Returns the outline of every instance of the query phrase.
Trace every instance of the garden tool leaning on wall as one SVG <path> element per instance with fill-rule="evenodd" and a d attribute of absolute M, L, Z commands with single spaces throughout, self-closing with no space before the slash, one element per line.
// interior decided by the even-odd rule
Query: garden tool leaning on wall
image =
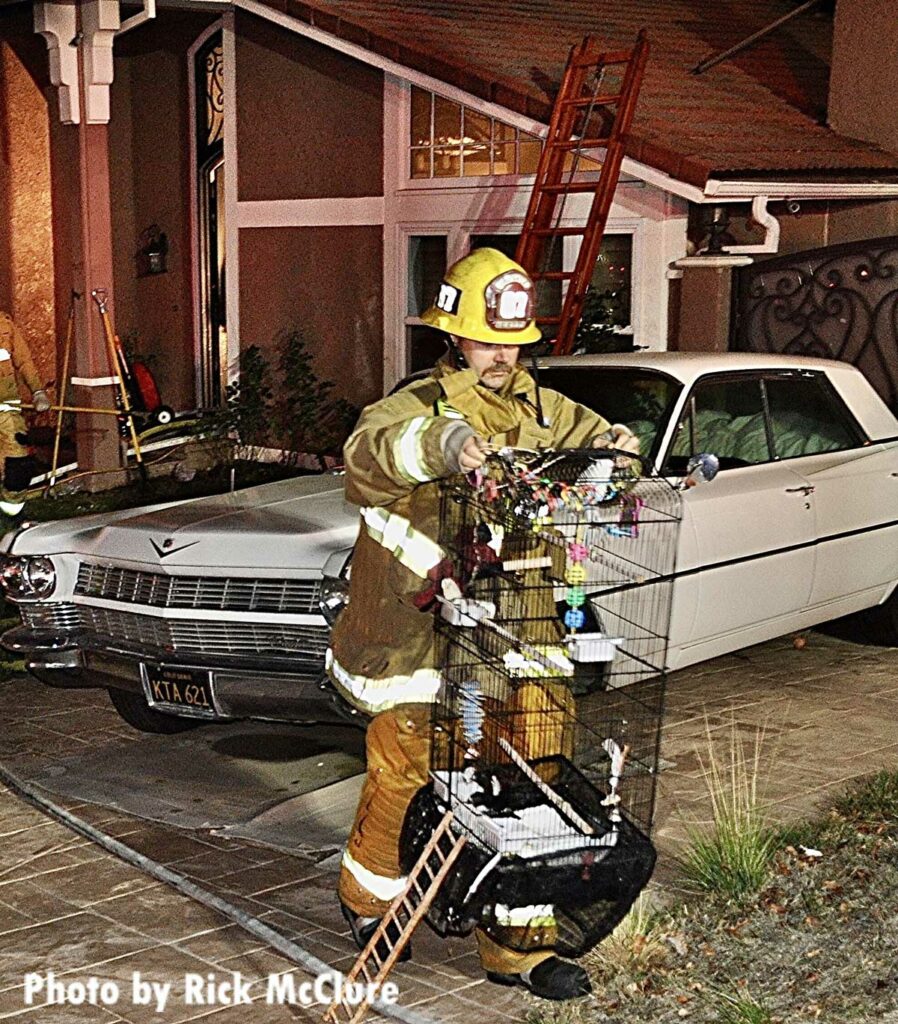
<path fill-rule="evenodd" d="M 46 490 L 50 491 L 56 483 L 64 413 L 69 412 L 116 416 L 120 422 L 120 431 L 124 440 L 130 440 L 134 450 L 136 462 L 142 478 L 146 480 L 146 471 L 132 406 L 127 387 L 127 371 L 120 343 L 114 333 L 108 309 L 108 292 L 104 289 L 95 289 L 91 294 L 97 304 L 103 327 L 111 381 L 115 396 L 115 408 L 106 408 L 68 405 L 67 398 L 72 347 L 74 340 L 75 302 L 82 296 L 73 290 L 68 320 L 64 350 L 59 405 L 52 407 L 57 413 L 51 469 L 48 478 Z"/>

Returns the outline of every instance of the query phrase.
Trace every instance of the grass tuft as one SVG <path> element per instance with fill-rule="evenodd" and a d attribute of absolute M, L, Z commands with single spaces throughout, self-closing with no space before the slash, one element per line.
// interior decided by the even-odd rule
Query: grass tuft
<path fill-rule="evenodd" d="M 747 751 L 734 723 L 730 728 L 729 756 L 723 760 L 707 729 L 708 754 L 707 763 L 699 756 L 711 804 L 713 825 L 709 832 L 690 828 L 688 845 L 682 859 L 684 876 L 699 890 L 738 900 L 757 892 L 768 878 L 777 845 L 777 835 L 769 826 L 760 794 L 760 771 L 763 731 L 757 731 L 752 751 Z"/>
<path fill-rule="evenodd" d="M 859 789 L 848 793 L 837 801 L 834 806 L 835 811 L 850 821 L 863 826 L 882 826 L 893 829 L 898 826 L 898 771 L 881 770 L 863 782 Z"/>
<path fill-rule="evenodd" d="M 664 937 L 661 917 L 652 906 L 647 895 L 643 891 L 635 902 L 626 916 L 609 936 L 598 946 L 585 955 L 583 963 L 594 979 L 601 983 L 614 979 L 620 986 L 635 985 L 639 988 L 641 982 L 666 961 L 669 949 Z"/>
<path fill-rule="evenodd" d="M 711 992 L 711 1002 L 716 1024 L 771 1024 L 773 1018 L 770 1012 L 759 1002 L 747 993 L 732 994 L 721 990 Z"/>

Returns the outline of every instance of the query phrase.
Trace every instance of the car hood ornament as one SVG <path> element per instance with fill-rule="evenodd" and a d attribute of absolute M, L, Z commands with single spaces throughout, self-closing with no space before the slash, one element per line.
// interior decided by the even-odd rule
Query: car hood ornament
<path fill-rule="evenodd" d="M 161 546 L 151 538 L 150 543 L 153 548 L 156 552 L 160 560 L 191 547 L 199 543 L 199 540 L 195 541 L 189 542 L 178 547 L 173 547 L 174 542 L 172 538 L 166 538 L 163 542 Z"/>

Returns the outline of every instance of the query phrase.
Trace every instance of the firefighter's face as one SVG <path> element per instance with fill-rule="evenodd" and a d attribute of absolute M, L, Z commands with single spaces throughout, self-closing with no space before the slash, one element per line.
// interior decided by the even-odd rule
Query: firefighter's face
<path fill-rule="evenodd" d="M 468 365 L 477 372 L 481 385 L 494 390 L 499 390 L 507 379 L 518 360 L 519 347 L 501 344 L 493 344 L 457 337 L 455 340 Z"/>

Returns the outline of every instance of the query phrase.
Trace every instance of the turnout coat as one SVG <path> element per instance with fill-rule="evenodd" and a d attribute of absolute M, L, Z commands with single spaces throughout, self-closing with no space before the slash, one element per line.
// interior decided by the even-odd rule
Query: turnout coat
<path fill-rule="evenodd" d="M 446 570 L 445 553 L 439 546 L 440 479 L 460 471 L 458 457 L 465 440 L 475 433 L 494 445 L 528 448 L 585 447 L 611 427 L 600 415 L 552 390 L 540 388 L 545 427 L 538 422 L 535 381 L 522 365 L 516 365 L 499 392 L 481 386 L 473 369 L 459 370 L 443 359 L 429 377 L 413 383 L 367 408 L 344 448 L 347 500 L 360 506 L 361 527 L 352 562 L 349 602 L 334 627 L 327 665 L 334 684 L 353 705 L 372 715 L 401 704 L 430 703 L 438 691 L 432 607 L 434 592 Z"/>

